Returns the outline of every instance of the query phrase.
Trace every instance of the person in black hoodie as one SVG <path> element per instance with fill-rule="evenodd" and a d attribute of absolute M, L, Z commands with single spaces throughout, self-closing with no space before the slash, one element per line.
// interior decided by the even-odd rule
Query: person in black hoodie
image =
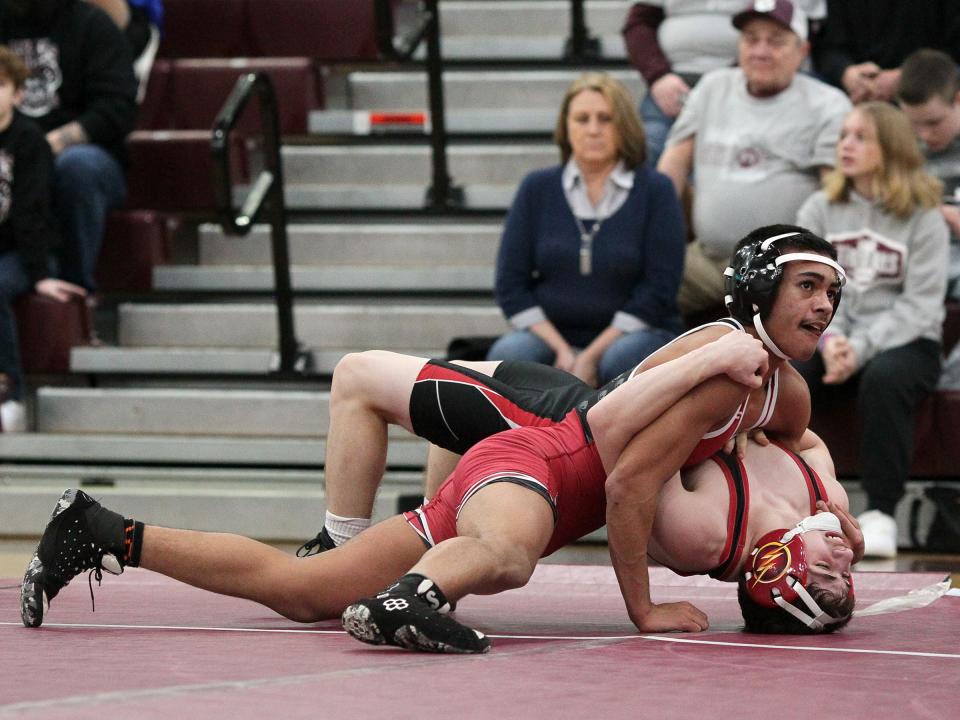
<path fill-rule="evenodd" d="M 124 203 L 126 191 L 124 140 L 135 125 L 137 84 L 133 73 L 130 49 L 122 33 L 102 10 L 80 0 L 0 0 L 0 39 L 23 59 L 30 71 L 19 110 L 40 125 L 55 156 L 54 202 L 64 236 L 60 256 L 60 273 L 63 278 L 91 290 L 95 288 L 94 272 L 108 212 Z"/>
<path fill-rule="evenodd" d="M 51 277 L 50 253 L 58 239 L 51 211 L 50 190 L 52 166 L 52 154 L 42 132 L 34 123 L 17 112 L 14 106 L 21 94 L 29 70 L 9 48 L 0 46 L 0 373 L 7 376 L 7 396 L 0 399 L 0 424 L 5 432 L 26 430 L 26 420 L 23 402 L 23 380 L 18 348 L 16 324 L 10 304 L 12 299 L 31 290 L 63 302 L 74 295 L 85 295 L 84 288 Z"/>

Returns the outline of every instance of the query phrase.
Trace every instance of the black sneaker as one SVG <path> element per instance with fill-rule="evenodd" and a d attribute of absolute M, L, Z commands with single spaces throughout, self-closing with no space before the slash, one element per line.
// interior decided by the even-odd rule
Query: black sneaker
<path fill-rule="evenodd" d="M 321 553 L 327 550 L 335 549 L 337 546 L 324 527 L 315 537 L 305 542 L 296 552 L 297 557 L 305 557 Z"/>
<path fill-rule="evenodd" d="M 25 627 L 39 627 L 49 603 L 71 580 L 83 571 L 90 570 L 99 584 L 104 570 L 117 576 L 123 572 L 124 539 L 124 519 L 119 515 L 104 508 L 83 491 L 72 489 L 65 491 L 52 513 L 36 551 L 26 570 L 21 589 L 21 617 Z"/>
<path fill-rule="evenodd" d="M 406 575 L 397 583 L 375 597 L 362 599 L 346 608 L 341 617 L 342 625 L 349 635 L 365 643 L 377 645 L 387 644 L 425 652 L 466 653 L 483 653 L 488 651 L 491 643 L 485 635 L 456 621 L 447 615 L 451 607 L 440 590 L 432 581 L 421 575 Z"/>

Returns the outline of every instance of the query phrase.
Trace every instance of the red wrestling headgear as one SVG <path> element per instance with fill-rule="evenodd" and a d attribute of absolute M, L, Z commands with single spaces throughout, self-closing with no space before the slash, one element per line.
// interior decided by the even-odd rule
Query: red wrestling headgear
<path fill-rule="evenodd" d="M 825 626 L 847 619 L 833 617 L 822 610 L 807 590 L 808 570 L 803 533 L 812 530 L 824 530 L 840 532 L 840 521 L 831 513 L 821 513 L 805 519 L 792 529 L 779 529 L 763 535 L 751 553 L 745 575 L 746 590 L 750 598 L 759 605 L 770 608 L 780 607 L 809 627 L 819 631 Z M 798 599 L 802 600 L 807 611 L 795 604 Z M 850 594 L 852 598 L 853 588 L 851 579 Z"/>

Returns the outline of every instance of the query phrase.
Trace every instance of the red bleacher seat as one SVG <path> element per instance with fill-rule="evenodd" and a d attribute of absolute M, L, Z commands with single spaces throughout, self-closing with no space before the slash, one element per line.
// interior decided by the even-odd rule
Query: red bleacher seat
<path fill-rule="evenodd" d="M 171 61 L 166 59 L 156 59 L 152 65 L 144 97 L 139 108 L 137 124 L 137 129 L 172 129 L 170 117 L 172 109 L 169 104 L 169 84 L 171 72 Z"/>
<path fill-rule="evenodd" d="M 92 336 L 92 321 L 91 312 L 84 298 L 75 297 L 66 302 L 60 302 L 32 292 L 20 296 L 13 304 L 17 320 L 23 370 L 27 373 L 65 373 L 69 371 L 70 349 L 75 346 L 89 344 Z"/>
<path fill-rule="evenodd" d="M 210 146 L 211 132 L 203 130 L 169 131 L 140 131 L 131 134 L 127 144 L 130 160 L 127 207 L 160 210 L 209 212 L 215 210 L 212 152 Z M 232 136 L 233 144 L 231 150 L 232 172 L 236 182 L 246 182 L 249 176 L 243 137 L 238 134 Z"/>
<path fill-rule="evenodd" d="M 239 57 L 251 55 L 246 31 L 247 21 L 247 0 L 164 0 L 164 31 L 158 51 L 158 57 L 178 58 L 183 57 Z"/>
<path fill-rule="evenodd" d="M 201 58 L 301 56 L 330 60 L 369 60 L 377 57 L 373 0 L 165 0 L 165 18 L 164 33 L 158 52 L 158 57 L 175 58 Z"/>
<path fill-rule="evenodd" d="M 240 76 L 252 72 L 265 72 L 271 79 L 277 99 L 279 124 L 282 134 L 303 134 L 307 132 L 307 120 L 310 111 L 322 108 L 323 85 L 315 64 L 308 58 L 253 58 L 249 59 L 205 59 L 173 61 L 167 86 L 168 127 L 172 129 L 209 129 Z M 239 126 L 242 131 L 255 132 L 260 123 L 255 98 L 250 101 Z"/>
<path fill-rule="evenodd" d="M 250 0 L 247 9 L 251 54 L 259 56 L 305 56 L 327 60 L 371 60 L 377 58 L 375 21 L 373 0 L 263 0 Z"/>
<path fill-rule="evenodd" d="M 169 263 L 171 252 L 171 237 L 177 218 L 150 210 L 127 210 L 113 213 L 109 216 L 96 271 L 96 280 L 100 290 L 110 292 L 125 291 L 132 292 L 147 291 L 151 289 L 153 267 Z"/>

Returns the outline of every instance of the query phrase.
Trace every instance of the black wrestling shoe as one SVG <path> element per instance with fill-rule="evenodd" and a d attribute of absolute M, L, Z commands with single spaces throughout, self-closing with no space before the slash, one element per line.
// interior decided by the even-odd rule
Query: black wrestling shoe
<path fill-rule="evenodd" d="M 305 542 L 296 552 L 296 557 L 306 557 L 312 555 L 321 553 L 325 551 L 335 549 L 337 546 L 324 527 L 315 537 Z"/>
<path fill-rule="evenodd" d="M 72 579 L 83 571 L 90 570 L 96 580 L 101 582 L 103 570 L 116 575 L 123 573 L 124 541 L 124 520 L 120 515 L 104 508 L 83 491 L 71 489 L 64 492 L 53 511 L 36 551 L 25 572 L 21 589 L 21 617 L 25 627 L 39 627 L 49 603 Z"/>
<path fill-rule="evenodd" d="M 342 615 L 342 626 L 352 637 L 368 644 L 381 645 L 386 644 L 424 652 L 465 653 L 483 653 L 489 650 L 491 643 L 485 635 L 454 620 L 447 615 L 451 607 L 440 590 L 432 581 L 421 575 L 412 574 L 403 577 L 400 581 L 375 597 L 362 599 L 346 608 Z"/>

